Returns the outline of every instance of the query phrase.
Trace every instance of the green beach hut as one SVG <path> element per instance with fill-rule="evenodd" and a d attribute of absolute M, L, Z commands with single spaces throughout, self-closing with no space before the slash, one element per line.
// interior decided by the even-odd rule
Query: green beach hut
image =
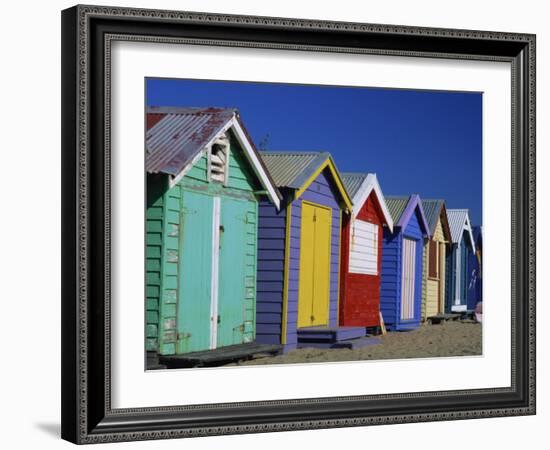
<path fill-rule="evenodd" d="M 255 339 L 258 201 L 264 196 L 279 209 L 281 198 L 240 119 L 237 110 L 214 108 L 153 108 L 146 110 L 146 172 L 147 188 L 146 211 L 146 350 L 161 355 L 176 355 L 251 342 Z"/>

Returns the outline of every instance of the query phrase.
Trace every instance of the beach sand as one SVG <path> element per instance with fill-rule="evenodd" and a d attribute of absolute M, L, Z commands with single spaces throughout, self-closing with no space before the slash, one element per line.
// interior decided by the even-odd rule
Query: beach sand
<path fill-rule="evenodd" d="M 451 321 L 436 325 L 424 324 L 414 331 L 402 332 L 390 332 L 380 338 L 382 343 L 354 350 L 344 349 L 326 349 L 304 348 L 291 351 L 286 354 L 273 357 L 263 357 L 230 365 L 250 365 L 346 361 L 392 359 L 461 356 L 482 355 L 482 325 L 471 321 Z"/>

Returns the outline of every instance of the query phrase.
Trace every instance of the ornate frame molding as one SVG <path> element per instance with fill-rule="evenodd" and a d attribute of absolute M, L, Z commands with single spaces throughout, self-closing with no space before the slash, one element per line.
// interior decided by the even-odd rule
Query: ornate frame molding
<path fill-rule="evenodd" d="M 535 35 L 523 34 L 295 19 L 91 6 L 77 6 L 63 12 L 63 131 L 63 200 L 62 367 L 63 385 L 62 436 L 75 443 L 90 443 L 353 426 L 535 414 L 535 49 Z M 508 388 L 288 400 L 244 403 L 112 410 L 110 398 L 110 88 L 111 43 L 118 40 L 179 44 L 210 45 L 420 57 L 506 61 L 512 64 L 512 301 L 512 386 Z M 273 419 L 256 422 L 242 413 L 245 408 L 252 411 L 273 412 Z M 384 413 L 379 403 L 397 401 L 405 412 Z M 158 36 L 142 33 L 154 23 L 164 27 Z M 438 399 L 455 399 L 458 406 L 445 410 Z M 229 31 L 244 30 L 256 40 L 236 38 Z M 345 45 L 350 35 L 372 45 Z M 343 410 L 342 405 L 360 402 L 366 408 Z M 204 423 L 212 414 L 212 424 L 197 426 L 198 416 Z M 99 142 L 103 148 L 102 156 L 92 152 Z M 188 26 L 199 36 L 184 36 Z M 325 33 L 313 40 L 311 30 Z M 266 41 L 265 36 L 278 37 L 280 42 Z M 303 413 L 290 415 L 290 407 Z M 314 418 L 299 420 L 310 413 Z M 97 381 L 98 374 L 103 374 L 104 380 Z M 228 33 L 227 39 L 215 35 L 221 34 Z M 442 51 L 446 44 L 452 52 Z M 103 350 L 97 355 L 97 345 Z"/>

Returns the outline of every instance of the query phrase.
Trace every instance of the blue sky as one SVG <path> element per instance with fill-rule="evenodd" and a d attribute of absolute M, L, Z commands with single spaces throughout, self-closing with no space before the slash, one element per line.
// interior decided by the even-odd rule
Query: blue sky
<path fill-rule="evenodd" d="M 146 79 L 146 101 L 148 106 L 230 107 L 239 109 L 241 117 L 257 146 L 263 142 L 264 149 L 282 151 L 330 151 L 340 171 L 373 172 L 377 175 L 385 195 L 407 195 L 416 193 L 425 198 L 444 198 L 448 208 L 470 208 L 472 224 L 481 224 L 482 196 L 482 93 L 444 92 L 391 89 L 190 80 Z"/>

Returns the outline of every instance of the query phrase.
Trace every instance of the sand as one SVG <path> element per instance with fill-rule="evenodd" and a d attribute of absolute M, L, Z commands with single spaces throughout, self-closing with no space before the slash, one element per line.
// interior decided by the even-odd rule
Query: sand
<path fill-rule="evenodd" d="M 481 355 L 482 351 L 482 325 L 471 321 L 451 321 L 436 325 L 425 324 L 413 331 L 405 332 L 390 332 L 380 338 L 382 343 L 375 345 L 353 350 L 345 349 L 322 349 L 306 348 L 291 351 L 284 355 L 272 357 L 264 357 L 237 363 L 231 365 L 246 365 L 321 362 L 392 359 Z"/>

